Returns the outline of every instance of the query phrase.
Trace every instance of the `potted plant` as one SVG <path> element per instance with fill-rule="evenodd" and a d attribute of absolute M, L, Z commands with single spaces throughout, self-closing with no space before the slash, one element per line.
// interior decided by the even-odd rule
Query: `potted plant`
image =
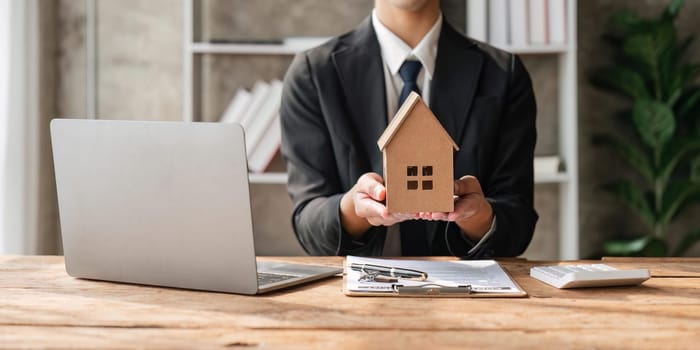
<path fill-rule="evenodd" d="M 595 86 L 624 97 L 629 103 L 617 114 L 619 133 L 594 136 L 594 142 L 610 149 L 634 171 L 634 176 L 618 179 L 603 186 L 604 190 L 618 199 L 633 211 L 644 224 L 645 232 L 634 238 L 617 239 L 604 242 L 604 253 L 610 255 L 642 255 L 651 256 L 682 255 L 700 239 L 700 224 L 684 234 L 676 247 L 669 247 L 668 237 L 678 232 L 669 232 L 669 225 L 683 210 L 700 198 L 700 88 L 695 81 L 700 71 L 700 63 L 688 62 L 684 55 L 693 41 L 693 36 L 679 38 L 674 23 L 684 0 L 674 0 L 657 19 L 642 18 L 627 10 L 612 15 L 610 29 L 603 37 L 610 44 L 613 54 L 612 63 L 595 70 L 591 80 Z"/>

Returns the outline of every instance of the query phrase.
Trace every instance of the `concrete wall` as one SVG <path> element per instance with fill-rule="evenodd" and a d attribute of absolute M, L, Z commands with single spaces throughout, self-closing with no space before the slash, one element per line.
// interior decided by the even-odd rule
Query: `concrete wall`
<path fill-rule="evenodd" d="M 180 120 L 182 103 L 182 2 L 175 0 L 128 0 L 124 1 L 98 1 L 98 114 L 103 118 Z M 625 209 L 595 190 L 598 185 L 625 169 L 604 150 L 593 148 L 589 140 L 594 132 L 612 130 L 610 116 L 622 101 L 590 88 L 586 77 L 591 68 L 605 62 L 606 50 L 599 38 L 608 15 L 615 9 L 631 5 L 645 13 L 656 14 L 667 0 L 581 0 L 579 4 L 579 120 L 581 199 L 581 241 L 583 256 L 595 251 L 604 237 L 610 236 L 622 228 L 634 228 L 636 221 Z M 202 13 L 198 19 L 201 25 L 200 39 L 221 38 L 266 38 L 297 35 L 333 35 L 350 29 L 370 12 L 373 1 L 271 0 L 202 0 Z M 200 120 L 216 121 L 237 88 L 250 87 L 256 79 L 281 78 L 291 57 L 207 55 L 197 65 L 202 78 Z M 60 115 L 81 115 L 85 114 L 84 37 L 85 9 L 82 1 L 59 0 L 55 10 L 58 20 L 58 75 L 56 103 Z M 255 226 L 257 230 L 260 253 L 269 254 L 302 253 L 295 243 L 289 222 L 290 202 L 282 185 L 254 185 L 252 189 Z M 531 73 L 539 103 L 537 155 L 555 154 L 558 150 L 556 114 L 557 70 L 555 56 L 524 56 L 524 61 Z M 531 258 L 556 258 L 558 246 L 558 185 L 536 185 L 535 204 L 540 216 L 534 240 L 525 255 Z M 700 2 L 689 1 L 678 23 L 684 32 L 698 31 L 693 25 L 693 17 L 700 9 Z M 463 1 L 444 1 L 446 18 L 463 29 Z M 679 229 L 692 227 L 691 213 L 678 222 Z M 277 159 L 276 169 L 284 168 Z M 700 56 L 695 46 L 695 58 Z"/>
<path fill-rule="evenodd" d="M 54 2 L 40 4 L 38 16 L 40 37 L 38 46 L 39 54 L 39 66 L 38 71 L 40 96 L 38 110 L 39 114 L 38 127 L 38 164 L 36 178 L 38 182 L 37 192 L 30 194 L 38 197 L 36 202 L 37 218 L 37 234 L 36 241 L 30 241 L 30 249 L 40 253 L 57 251 L 61 245 L 56 233 L 58 229 L 58 214 L 53 166 L 49 132 L 49 121 L 56 114 L 57 102 L 55 92 L 57 87 L 58 73 L 55 57 L 57 47 L 56 42 L 57 37 L 56 32 L 57 20 L 55 15 L 57 8 Z"/>

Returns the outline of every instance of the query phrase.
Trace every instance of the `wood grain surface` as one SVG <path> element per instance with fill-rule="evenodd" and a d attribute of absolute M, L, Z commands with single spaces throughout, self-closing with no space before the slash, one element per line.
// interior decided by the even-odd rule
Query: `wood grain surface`
<path fill-rule="evenodd" d="M 500 263 L 529 294 L 527 299 L 448 299 L 348 297 L 341 293 L 342 279 L 338 277 L 260 296 L 246 296 L 134 285 L 76 279 L 66 275 L 62 257 L 46 256 L 0 256 L 0 349 L 105 349 L 128 348 L 180 349 L 259 348 L 339 349 L 440 348 L 513 348 L 536 349 L 581 348 L 648 349 L 697 348 L 700 344 L 700 277 L 693 274 L 699 270 L 700 259 L 677 261 L 604 261 L 620 268 L 651 268 L 653 278 L 638 287 L 629 287 L 559 290 L 530 278 L 528 272 L 531 266 L 554 262 L 530 262 L 519 259 L 504 260 Z M 266 259 L 340 266 L 344 259 L 337 257 L 266 258 Z"/>

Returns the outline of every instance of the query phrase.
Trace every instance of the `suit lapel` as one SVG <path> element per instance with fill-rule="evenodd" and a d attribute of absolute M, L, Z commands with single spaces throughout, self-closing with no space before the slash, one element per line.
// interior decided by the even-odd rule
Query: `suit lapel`
<path fill-rule="evenodd" d="M 383 66 L 379 45 L 369 16 L 350 35 L 343 38 L 346 43 L 331 55 L 339 77 L 345 98 L 346 108 L 349 112 L 352 124 L 360 138 L 364 153 L 371 166 L 372 171 L 383 173 L 382 158 L 376 143 L 381 134 L 387 126 L 386 97 Z"/>
<path fill-rule="evenodd" d="M 478 51 L 474 49 L 474 44 L 455 31 L 449 24 L 444 23 L 438 45 L 438 52 L 434 77 L 431 88 L 431 108 L 451 137 L 459 145 L 462 137 L 479 78 L 483 61 L 483 55 Z"/>
<path fill-rule="evenodd" d="M 438 44 L 438 54 L 436 60 L 436 66 L 431 88 L 431 100 L 430 107 L 448 133 L 458 145 L 462 144 L 461 140 L 469 117 L 469 112 L 477 87 L 484 58 L 480 52 L 474 49 L 474 44 L 453 29 L 446 21 L 443 26 Z M 431 229 L 427 231 L 429 245 L 433 243 L 437 230 L 444 229 L 444 225 L 430 225 Z"/>

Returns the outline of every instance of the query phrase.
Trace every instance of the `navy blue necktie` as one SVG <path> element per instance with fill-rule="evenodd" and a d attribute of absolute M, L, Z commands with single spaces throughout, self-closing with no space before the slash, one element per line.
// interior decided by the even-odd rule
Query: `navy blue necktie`
<path fill-rule="evenodd" d="M 417 78 L 420 71 L 422 67 L 422 65 L 419 61 L 407 60 L 402 65 L 399 70 L 399 74 L 404 84 L 399 96 L 399 108 L 403 103 L 410 93 L 412 91 L 414 91 L 420 95 L 421 93 L 417 84 Z"/>
<path fill-rule="evenodd" d="M 404 221 L 400 224 L 402 256 L 423 256 L 430 255 L 431 251 L 431 244 L 427 241 L 425 221 L 419 220 Z M 422 67 L 422 65 L 419 61 L 407 60 L 402 65 L 399 70 L 399 74 L 404 84 L 399 96 L 399 109 L 412 90 L 420 95 L 421 93 L 417 83 L 417 78 Z"/>

